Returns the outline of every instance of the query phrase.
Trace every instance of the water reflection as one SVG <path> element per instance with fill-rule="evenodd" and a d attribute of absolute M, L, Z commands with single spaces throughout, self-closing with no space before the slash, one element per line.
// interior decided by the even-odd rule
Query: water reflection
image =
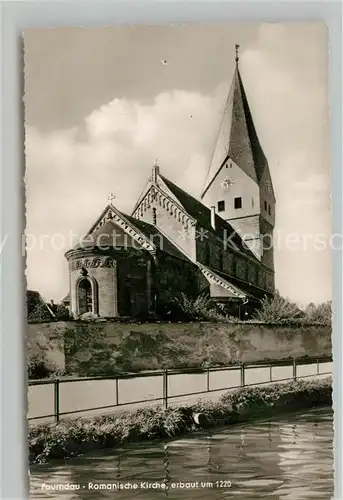
<path fill-rule="evenodd" d="M 274 500 L 308 500 L 317 498 L 328 500 L 333 497 L 333 434 L 332 411 L 328 409 L 319 409 L 301 414 L 294 414 L 283 419 L 259 422 L 216 431 L 209 435 L 204 434 L 163 443 L 140 443 L 105 453 L 98 453 L 71 460 L 64 465 L 48 465 L 31 467 L 31 499 L 70 500 L 90 500 L 120 498 L 132 499 L 141 498 L 161 498 L 203 500 L 210 498 L 252 500 L 267 498 Z M 113 485 L 110 489 L 95 489 L 98 485 L 128 484 L 131 489 L 118 491 Z M 51 489 L 66 484 L 75 485 L 80 489 L 65 491 Z"/>

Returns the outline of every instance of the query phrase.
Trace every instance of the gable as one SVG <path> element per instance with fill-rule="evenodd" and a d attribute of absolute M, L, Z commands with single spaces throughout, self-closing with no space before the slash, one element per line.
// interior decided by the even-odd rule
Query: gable
<path fill-rule="evenodd" d="M 125 226 L 121 226 L 117 223 L 110 219 L 105 221 L 102 225 L 97 228 L 85 238 L 85 248 L 91 246 L 102 249 L 113 248 L 134 247 L 138 246 L 137 245 L 136 241 L 132 235 L 127 232 Z"/>
<path fill-rule="evenodd" d="M 195 254 L 195 227 L 196 221 L 190 216 L 177 198 L 173 192 L 173 199 L 161 189 L 157 184 L 152 184 L 145 197 L 136 208 L 131 218 L 138 220 L 138 224 L 141 222 L 155 228 L 168 240 L 182 253 L 186 254 L 188 258 L 193 258 Z"/>
<path fill-rule="evenodd" d="M 258 214 L 260 210 L 260 190 L 258 184 L 250 177 L 232 160 L 228 160 L 221 168 L 208 189 L 202 200 L 208 207 L 213 206 L 223 219 L 234 219 L 240 217 L 246 217 L 254 214 Z M 235 199 L 241 199 L 241 208 L 236 208 L 235 203 Z M 219 207 L 218 202 L 221 202 Z"/>
<path fill-rule="evenodd" d="M 168 187 L 161 176 L 157 174 L 155 183 L 152 180 L 152 178 L 149 179 L 141 193 L 132 211 L 131 215 L 137 213 L 139 207 L 144 201 L 148 196 L 152 186 L 155 186 L 155 188 L 160 189 L 172 200 L 176 203 L 178 203 L 178 201 L 174 194 Z M 159 169 L 155 166 L 154 168 Z"/>
<path fill-rule="evenodd" d="M 124 235 L 125 233 L 127 242 L 130 241 L 132 246 L 134 245 L 133 241 L 139 244 L 142 248 L 151 252 L 155 252 L 157 247 L 136 227 L 126 218 L 124 214 L 111 205 L 108 205 L 86 235 L 82 240 L 82 245 L 78 244 L 74 249 L 84 249 L 85 241 L 89 241 L 89 245 L 94 246 L 97 238 L 103 241 L 107 241 L 111 247 L 115 242 L 116 235 L 118 235 L 119 240 L 123 241 Z"/>

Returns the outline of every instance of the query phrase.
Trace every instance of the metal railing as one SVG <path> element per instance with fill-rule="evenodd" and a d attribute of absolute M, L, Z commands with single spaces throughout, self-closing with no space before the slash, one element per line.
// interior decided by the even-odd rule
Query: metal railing
<path fill-rule="evenodd" d="M 178 398 L 200 395 L 244 387 L 268 384 L 274 382 L 284 382 L 316 376 L 331 375 L 332 371 L 320 372 L 320 365 L 333 362 L 331 356 L 313 358 L 309 357 L 284 360 L 274 360 L 266 362 L 240 363 L 240 364 L 218 367 L 202 368 L 173 369 L 156 371 L 122 374 L 118 376 L 70 378 L 64 378 L 36 380 L 29 380 L 29 387 L 53 385 L 53 407 L 53 413 L 29 417 L 29 421 L 49 418 L 53 418 L 55 422 L 59 422 L 61 416 L 76 416 L 91 411 L 108 410 L 126 406 L 155 402 L 161 402 L 166 409 L 170 402 Z M 65 384 L 70 384 L 78 382 L 96 382 L 113 381 L 114 397 L 114 404 L 79 409 L 60 412 L 61 402 L 60 388 Z M 158 397 L 140 399 L 127 402 L 121 402 L 120 397 L 119 381 L 146 378 L 149 377 L 159 377 L 162 381 L 162 394 Z M 169 394 L 169 383 L 172 377 L 178 375 L 193 375 L 203 374 L 205 378 L 205 386 L 202 390 L 173 394 Z M 211 382 L 211 375 L 219 372 L 239 373 L 240 384 L 236 385 L 229 385 L 218 388 L 213 388 Z M 250 370 L 258 371 L 262 368 L 268 369 L 268 379 L 259 382 L 245 383 Z M 273 379 L 273 369 L 278 367 L 292 367 L 292 376 L 281 378 Z M 298 368 L 308 365 L 316 365 L 315 373 L 299 375 Z M 183 381 L 182 386 L 187 385 L 187 381 Z M 29 406 L 30 404 L 30 391 L 29 393 Z M 107 396 L 113 396 L 112 392 Z"/>

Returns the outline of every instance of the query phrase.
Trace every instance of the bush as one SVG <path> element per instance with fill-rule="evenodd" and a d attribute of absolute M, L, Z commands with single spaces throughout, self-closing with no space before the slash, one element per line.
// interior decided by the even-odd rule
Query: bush
<path fill-rule="evenodd" d="M 254 319 L 262 322 L 269 323 L 285 323 L 295 321 L 304 318 L 305 314 L 296 304 L 291 302 L 287 299 L 282 297 L 277 291 L 274 296 L 270 298 L 265 297 L 261 303 L 261 308 L 256 311 L 254 315 Z"/>
<path fill-rule="evenodd" d="M 54 309 L 55 319 L 57 321 L 68 321 L 68 320 L 72 319 L 72 315 L 69 309 L 62 303 L 61 304 L 57 304 Z"/>
<path fill-rule="evenodd" d="M 185 294 L 181 293 L 179 297 L 175 298 L 175 304 L 182 315 L 187 319 L 193 321 L 204 321 L 225 322 L 229 322 L 230 318 L 222 312 L 222 310 L 214 304 L 212 300 L 208 295 L 204 294 L 199 295 L 196 299 L 190 298 Z"/>
<path fill-rule="evenodd" d="M 32 427 L 29 431 L 29 448 L 30 462 L 42 463 L 51 458 L 64 458 L 76 456 L 87 451 L 102 448 L 112 447 L 117 444 L 133 441 L 173 437 L 192 428 L 193 424 L 189 425 L 189 420 L 182 409 L 176 408 L 165 409 L 159 407 L 140 409 L 134 412 L 125 412 L 115 416 L 96 417 L 89 419 L 68 419 L 54 426 L 47 425 Z"/>
<path fill-rule="evenodd" d="M 287 323 L 306 324 L 312 324 L 331 325 L 332 315 L 331 301 L 326 302 L 318 305 L 311 303 L 303 310 L 299 308 L 296 304 L 283 297 L 277 292 L 276 292 L 273 298 L 264 298 L 261 303 L 261 308 L 257 310 L 254 315 L 254 319 L 266 323 L 283 324 Z"/>
<path fill-rule="evenodd" d="M 284 410 L 289 405 L 295 407 L 315 406 L 322 403 L 332 404 L 331 397 L 331 385 L 327 379 L 322 380 L 306 381 L 305 380 L 295 381 L 285 384 L 274 384 L 264 387 L 260 386 L 250 387 L 245 387 L 222 396 L 221 401 L 222 403 L 231 405 L 234 412 L 243 415 L 247 413 L 251 415 L 261 410 L 265 411 L 267 407 L 271 408 Z"/>
<path fill-rule="evenodd" d="M 46 304 L 44 303 L 39 303 L 35 305 L 34 305 L 28 313 L 28 320 L 34 322 L 39 322 L 54 321 L 55 319 L 53 315 L 49 310 Z"/>
<path fill-rule="evenodd" d="M 331 404 L 331 379 L 316 381 L 299 381 L 286 384 L 275 384 L 263 387 L 244 387 L 228 393 L 217 402 L 201 401 L 191 406 L 181 408 L 177 407 L 165 409 L 160 407 L 154 408 L 145 408 L 132 412 L 126 412 L 111 416 L 71 419 L 65 420 L 54 426 L 45 425 L 29 428 L 29 454 L 31 463 L 42 463 L 54 458 L 66 458 L 76 456 L 92 450 L 113 447 L 124 442 L 143 440 L 169 438 L 193 431 L 197 429 L 192 417 L 193 413 L 200 412 L 206 417 L 206 421 L 212 426 L 222 423 L 221 418 L 229 422 L 243 422 L 262 415 L 269 415 L 280 412 L 326 404 Z"/>

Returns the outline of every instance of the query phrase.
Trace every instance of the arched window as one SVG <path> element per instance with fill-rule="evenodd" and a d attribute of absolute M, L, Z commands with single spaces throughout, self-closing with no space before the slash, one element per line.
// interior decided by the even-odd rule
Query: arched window
<path fill-rule="evenodd" d="M 88 312 L 93 312 L 93 297 L 92 286 L 90 281 L 86 276 L 79 281 L 78 286 L 78 311 L 80 315 L 84 314 Z"/>

